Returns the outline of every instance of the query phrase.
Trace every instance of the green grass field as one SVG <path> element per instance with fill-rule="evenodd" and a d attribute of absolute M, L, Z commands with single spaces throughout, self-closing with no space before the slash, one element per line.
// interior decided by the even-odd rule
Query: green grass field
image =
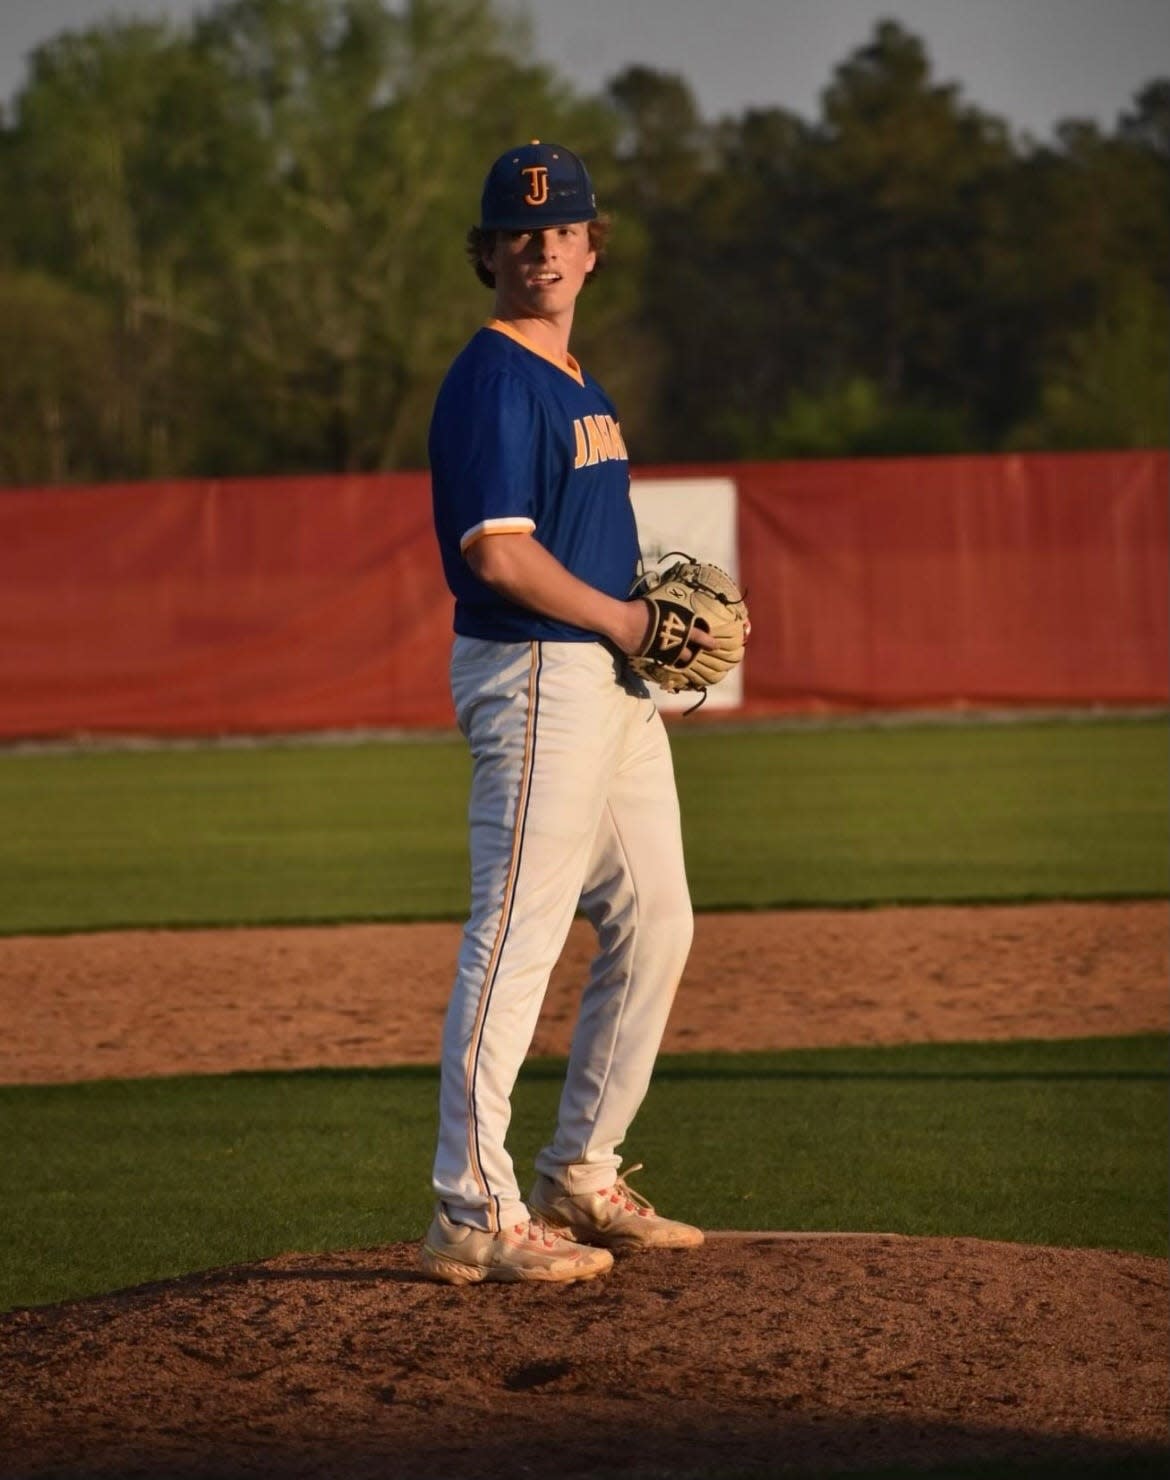
<path fill-rule="evenodd" d="M 1153 896 L 1170 893 L 1166 722 L 1140 721 L 851 729 L 725 731 L 674 727 L 674 744 L 693 894 L 698 909 Z M 468 899 L 465 818 L 468 760 L 459 740 L 361 745 L 0 755 L 0 933 L 156 926 L 457 917 Z"/>
<path fill-rule="evenodd" d="M 627 1151 L 649 1166 L 651 1195 L 708 1227 L 886 1230 L 1166 1252 L 1166 1043 L 1144 1038 L 1058 1043 L 956 1045 L 664 1059 Z M 1166 719 L 1038 723 L 729 731 L 676 725 L 673 734 L 694 898 L 699 908 L 1156 897 L 1168 894 Z M 437 1081 L 433 1069 L 385 1069 L 0 1088 L 0 1306 L 47 1302 L 296 1248 L 307 1251 L 417 1237 L 427 1217 Z M 459 917 L 467 895 L 464 814 L 468 764 L 460 741 L 0 755 L 0 934 L 121 927 Z M 512 1147 L 525 1168 L 551 1121 L 562 1066 L 533 1062 L 521 1078 Z"/>
<path fill-rule="evenodd" d="M 661 1060 L 629 1150 L 647 1165 L 646 1186 L 673 1213 L 712 1228 L 878 1231 L 954 1235 L 1165 1254 L 1167 1246 L 1167 1065 L 1163 1040 L 1143 1038 L 824 1050 L 766 1054 L 669 1056 Z M 231 1075 L 0 1089 L 0 1206 L 0 1307 L 57 1300 L 292 1250 L 311 1251 L 416 1239 L 430 1217 L 429 1172 L 437 1097 L 436 1070 L 401 1069 Z M 527 1064 L 518 1089 L 511 1142 L 522 1186 L 554 1118 L 564 1064 L 543 1059 Z"/>

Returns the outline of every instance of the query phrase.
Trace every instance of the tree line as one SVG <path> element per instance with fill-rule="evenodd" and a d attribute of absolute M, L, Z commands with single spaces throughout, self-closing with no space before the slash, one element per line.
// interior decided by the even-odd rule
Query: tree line
<path fill-rule="evenodd" d="M 462 253 L 488 163 L 511 143 L 534 136 L 561 141 L 584 156 L 615 227 L 609 263 L 579 305 L 575 351 L 616 399 L 635 462 L 1166 445 L 1170 386 L 1170 79 L 1151 79 L 1112 128 L 1070 119 L 1042 143 L 1023 137 L 934 77 L 923 41 L 888 21 L 833 70 L 812 121 L 778 106 L 707 121 L 685 77 L 632 64 L 592 96 L 537 61 L 524 19 L 486 0 L 221 0 L 184 27 L 124 19 L 61 35 L 39 48 L 0 129 L 0 482 L 23 484 L 423 467 L 431 400 L 450 358 L 491 307 Z"/>

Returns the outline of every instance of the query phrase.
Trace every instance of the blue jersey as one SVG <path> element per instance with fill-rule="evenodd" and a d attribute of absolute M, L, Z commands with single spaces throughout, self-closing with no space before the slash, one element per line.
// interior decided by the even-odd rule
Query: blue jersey
<path fill-rule="evenodd" d="M 439 391 L 430 428 L 429 447 L 435 525 L 446 579 L 455 598 L 454 628 L 457 634 L 496 641 L 600 641 L 597 634 L 543 616 L 509 601 L 476 577 L 463 554 L 477 539 L 497 533 L 531 533 L 569 572 L 613 597 L 624 599 L 636 574 L 639 548 L 629 489 L 628 456 L 611 403 L 598 384 L 571 360 L 566 367 L 543 355 L 507 325 L 495 321 L 478 332 L 455 360 Z"/>

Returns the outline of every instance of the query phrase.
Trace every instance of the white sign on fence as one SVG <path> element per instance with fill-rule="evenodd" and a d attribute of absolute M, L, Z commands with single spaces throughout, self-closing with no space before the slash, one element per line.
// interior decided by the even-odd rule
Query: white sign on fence
<path fill-rule="evenodd" d="M 650 567 L 670 552 L 680 552 L 719 566 L 738 581 L 737 493 L 734 481 L 726 478 L 632 479 L 631 492 L 643 561 Z M 704 705 L 709 709 L 737 708 L 743 701 L 742 665 L 710 691 Z M 696 703 L 696 694 L 669 695 L 652 687 L 659 708 L 669 713 L 690 709 Z"/>

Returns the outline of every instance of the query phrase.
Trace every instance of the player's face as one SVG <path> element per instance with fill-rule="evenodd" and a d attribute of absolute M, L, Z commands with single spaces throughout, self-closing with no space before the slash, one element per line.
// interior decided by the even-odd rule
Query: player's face
<path fill-rule="evenodd" d="M 485 256 L 486 266 L 495 274 L 497 311 L 501 316 L 555 318 L 571 310 L 588 274 L 596 264 L 596 255 L 590 247 L 587 223 L 581 222 L 539 230 L 497 233 L 491 252 Z"/>

